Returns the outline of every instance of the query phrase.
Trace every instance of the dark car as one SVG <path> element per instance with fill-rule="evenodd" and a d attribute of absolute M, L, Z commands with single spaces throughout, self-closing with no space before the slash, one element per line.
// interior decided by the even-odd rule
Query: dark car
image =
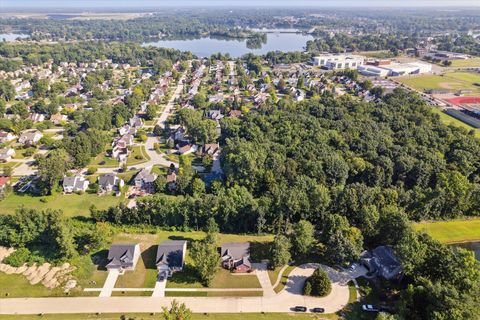
<path fill-rule="evenodd" d="M 294 309 L 295 312 L 306 312 L 307 310 L 308 309 L 304 306 L 295 306 Z"/>
<path fill-rule="evenodd" d="M 324 313 L 325 311 L 325 309 L 320 307 L 316 307 L 316 308 L 311 309 L 311 312 L 316 313 Z"/>

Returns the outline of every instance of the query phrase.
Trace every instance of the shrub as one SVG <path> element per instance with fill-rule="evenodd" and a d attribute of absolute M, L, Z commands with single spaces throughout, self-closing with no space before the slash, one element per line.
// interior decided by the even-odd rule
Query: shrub
<path fill-rule="evenodd" d="M 95 166 L 90 166 L 89 168 L 88 166 L 87 173 L 87 174 L 91 175 L 95 173 L 97 171 L 97 167 Z"/>
<path fill-rule="evenodd" d="M 4 259 L 4 263 L 8 264 L 14 267 L 19 267 L 21 266 L 28 261 L 31 255 L 31 252 L 26 248 L 19 248 L 6 258 Z"/>
<path fill-rule="evenodd" d="M 327 274 L 324 270 L 320 269 L 316 269 L 312 275 L 312 276 L 307 279 L 305 283 L 303 291 L 305 295 L 309 295 L 322 297 L 328 295 L 331 291 L 331 282 Z M 310 294 L 307 293 L 310 292 Z"/>

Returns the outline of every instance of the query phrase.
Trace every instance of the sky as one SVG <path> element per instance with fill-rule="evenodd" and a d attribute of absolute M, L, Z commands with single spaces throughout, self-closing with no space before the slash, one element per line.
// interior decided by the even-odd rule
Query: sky
<path fill-rule="evenodd" d="M 0 9 L 23 8 L 36 8 L 40 9 L 55 8 L 73 8 L 78 9 L 101 8 L 112 8 L 116 9 L 125 8 L 151 8 L 196 6 L 205 7 L 243 7 L 247 6 L 258 7 L 306 7 L 310 6 L 323 7 L 408 7 L 443 6 L 447 7 L 472 6 L 480 7 L 480 0 L 244 0 L 240 1 L 232 0 L 0 0 Z"/>

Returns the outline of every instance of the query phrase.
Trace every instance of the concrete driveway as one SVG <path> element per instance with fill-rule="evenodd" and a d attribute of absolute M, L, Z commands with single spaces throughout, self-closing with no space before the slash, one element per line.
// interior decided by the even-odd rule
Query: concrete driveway
<path fill-rule="evenodd" d="M 112 291 L 119 276 L 119 270 L 114 269 L 110 269 L 112 270 L 109 270 L 108 275 L 106 279 L 103 287 L 100 293 L 99 297 L 110 297 L 112 293 Z"/>
<path fill-rule="evenodd" d="M 271 296 L 255 297 L 119 297 L 100 298 L 96 297 L 22 298 L 0 299 L 0 314 L 78 313 L 99 313 L 156 312 L 161 312 L 162 307 L 169 307 L 173 300 L 183 303 L 195 313 L 218 313 L 265 312 L 291 312 L 293 307 L 298 305 L 305 306 L 309 309 L 316 307 L 324 307 L 327 313 L 332 313 L 342 309 L 349 301 L 349 289 L 344 281 L 347 276 L 341 276 L 333 269 L 315 264 L 308 264 L 295 268 L 291 273 L 285 289 L 278 294 Z M 328 270 L 329 275 L 334 276 L 331 292 L 328 296 L 321 298 L 301 296 L 301 290 L 306 279 L 318 266 Z"/>
<path fill-rule="evenodd" d="M 164 297 L 165 295 L 165 290 L 167 281 L 166 277 L 162 280 L 158 278 L 158 275 L 157 277 L 157 281 L 156 281 L 152 296 L 153 297 Z"/>

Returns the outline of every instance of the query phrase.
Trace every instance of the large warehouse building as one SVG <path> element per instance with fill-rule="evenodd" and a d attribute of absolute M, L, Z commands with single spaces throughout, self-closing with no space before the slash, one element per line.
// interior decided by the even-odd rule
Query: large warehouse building
<path fill-rule="evenodd" d="M 323 54 L 313 58 L 313 64 L 331 70 L 352 69 L 356 69 L 364 64 L 365 57 L 357 55 L 341 54 Z"/>
<path fill-rule="evenodd" d="M 419 62 L 408 62 L 410 63 L 394 64 L 381 66 L 365 65 L 358 68 L 359 73 L 368 76 L 382 76 L 380 77 L 389 76 L 399 76 L 413 74 L 420 74 L 430 72 L 432 69 L 432 65 L 430 64 Z"/>

